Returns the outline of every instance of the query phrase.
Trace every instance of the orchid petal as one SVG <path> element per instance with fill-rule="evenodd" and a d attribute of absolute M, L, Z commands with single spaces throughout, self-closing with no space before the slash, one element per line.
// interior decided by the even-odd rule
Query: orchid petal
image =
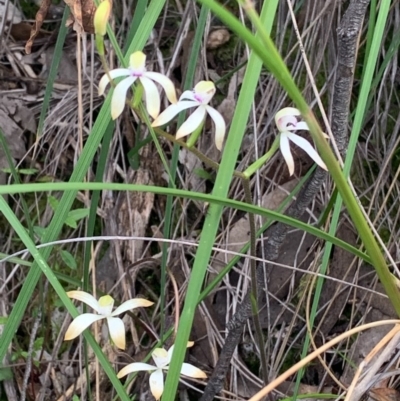
<path fill-rule="evenodd" d="M 199 81 L 194 88 L 194 91 L 197 93 L 215 93 L 216 89 L 215 88 L 215 84 L 211 81 Z"/>
<path fill-rule="evenodd" d="M 201 81 L 195 86 L 194 91 L 194 96 L 195 100 L 196 100 L 203 104 L 207 104 L 210 102 L 216 91 L 215 84 L 211 81 Z"/>
<path fill-rule="evenodd" d="M 126 366 L 118 372 L 117 377 L 121 378 L 131 373 L 137 372 L 140 371 L 153 371 L 157 369 L 155 366 L 146 363 L 142 363 L 141 362 L 137 363 L 132 363 Z"/>
<path fill-rule="evenodd" d="M 210 81 L 202 81 L 197 84 L 193 90 L 188 90 L 182 93 L 179 100 L 188 99 L 194 101 L 198 104 L 208 104 L 214 95 L 215 93 L 215 85 Z"/>
<path fill-rule="evenodd" d="M 156 82 L 162 86 L 164 90 L 169 101 L 174 104 L 177 103 L 177 100 L 175 87 L 172 81 L 167 77 L 162 74 L 155 72 L 145 72 L 144 76 Z"/>
<path fill-rule="evenodd" d="M 123 303 L 118 307 L 117 307 L 111 315 L 112 316 L 116 316 L 126 311 L 140 307 L 147 307 L 153 305 L 153 302 L 149 301 L 145 299 L 137 298 L 133 299 L 131 299 Z"/>
<path fill-rule="evenodd" d="M 226 125 L 224 119 L 220 113 L 216 110 L 210 106 L 206 106 L 206 109 L 208 113 L 214 122 L 215 126 L 215 144 L 217 148 L 217 149 L 221 151 L 223 143 L 226 130 Z"/>
<path fill-rule="evenodd" d="M 298 121 L 294 127 L 290 127 L 288 130 L 292 131 L 301 130 L 305 130 L 309 131 L 309 128 L 306 122 L 302 121 L 299 122 Z"/>
<path fill-rule="evenodd" d="M 72 299 L 78 300 L 87 304 L 88 305 L 97 312 L 99 313 L 100 308 L 99 303 L 94 296 L 88 293 L 83 291 L 79 291 L 75 290 L 76 291 L 71 291 L 67 292 L 67 296 Z"/>
<path fill-rule="evenodd" d="M 280 149 L 283 156 L 288 167 L 290 176 L 293 175 L 294 171 L 294 162 L 293 157 L 291 153 L 288 136 L 291 133 L 283 132 L 281 133 L 280 142 Z"/>
<path fill-rule="evenodd" d="M 193 90 L 185 90 L 181 95 L 179 99 L 179 101 L 186 99 L 189 100 L 196 102 L 196 106 L 200 103 L 195 99 Z"/>
<path fill-rule="evenodd" d="M 192 365 L 187 363 L 183 363 L 180 373 L 186 376 L 194 378 L 207 378 L 207 376 L 205 372 L 198 368 Z"/>
<path fill-rule="evenodd" d="M 298 109 L 291 107 L 287 107 L 278 111 L 275 116 L 275 121 L 276 121 L 283 117 L 288 116 L 297 116 L 301 115 L 301 113 Z"/>
<path fill-rule="evenodd" d="M 293 129 L 298 123 L 297 118 L 293 116 L 284 116 L 276 120 L 276 124 L 279 131 L 282 132 L 289 131 Z"/>
<path fill-rule="evenodd" d="M 298 146 L 304 150 L 320 167 L 326 170 L 328 169 L 317 152 L 310 143 L 305 139 L 295 134 L 291 133 L 287 137 Z"/>
<path fill-rule="evenodd" d="M 112 340 L 117 347 L 121 349 L 125 349 L 126 344 L 125 337 L 125 327 L 123 322 L 122 319 L 114 317 L 108 317 L 107 320 L 109 331 L 110 336 Z"/>
<path fill-rule="evenodd" d="M 136 81 L 137 77 L 130 76 L 119 83 L 114 90 L 111 103 L 111 111 L 112 119 L 114 120 L 120 116 L 123 111 L 125 104 L 127 92 L 134 82 Z"/>
<path fill-rule="evenodd" d="M 174 348 L 174 345 L 173 345 L 168 349 L 167 356 L 167 363 L 168 365 L 171 361 Z"/>
<path fill-rule="evenodd" d="M 146 103 L 146 107 L 149 114 L 153 119 L 157 118 L 160 112 L 160 96 L 157 88 L 154 82 L 148 78 L 142 75 L 139 79 L 143 86 L 145 95 Z"/>
<path fill-rule="evenodd" d="M 129 64 L 132 69 L 138 72 L 144 72 L 145 70 L 146 56 L 143 52 L 139 51 L 135 51 L 137 52 L 132 53 L 130 57 Z"/>
<path fill-rule="evenodd" d="M 164 380 L 163 373 L 161 369 L 158 369 L 152 373 L 151 374 L 149 379 L 150 389 L 151 392 L 155 399 L 158 400 L 160 399 L 164 389 Z"/>
<path fill-rule="evenodd" d="M 98 92 L 100 97 L 104 92 L 106 87 L 109 83 L 110 82 L 109 77 L 112 79 L 123 76 L 129 76 L 130 74 L 130 70 L 125 68 L 118 68 L 120 69 L 116 69 L 109 71 L 109 74 L 104 74 L 100 80 L 99 84 L 99 88 Z"/>
<path fill-rule="evenodd" d="M 174 345 L 172 345 L 169 349 L 167 353 L 167 357 L 168 365 L 171 361 L 174 348 Z M 188 341 L 187 344 L 187 348 L 193 347 L 194 343 L 193 341 Z"/>
<path fill-rule="evenodd" d="M 188 135 L 194 131 L 201 125 L 205 118 L 206 114 L 206 109 L 204 105 L 200 105 L 179 128 L 176 135 L 176 139 L 179 139 L 183 137 Z"/>
<path fill-rule="evenodd" d="M 87 328 L 93 323 L 100 320 L 104 319 L 104 316 L 88 313 L 80 315 L 73 320 L 68 329 L 65 335 L 64 340 L 72 340 L 78 336 Z"/>
<path fill-rule="evenodd" d="M 151 127 L 156 127 L 164 125 L 174 118 L 177 114 L 184 110 L 189 108 L 198 106 L 198 102 L 188 101 L 179 101 L 178 103 L 168 106 L 156 119 L 151 125 L 153 126 Z"/>
<path fill-rule="evenodd" d="M 157 348 L 152 352 L 152 357 L 155 363 L 158 368 L 164 368 L 169 364 L 170 360 L 170 356 L 168 352 L 163 348 Z"/>

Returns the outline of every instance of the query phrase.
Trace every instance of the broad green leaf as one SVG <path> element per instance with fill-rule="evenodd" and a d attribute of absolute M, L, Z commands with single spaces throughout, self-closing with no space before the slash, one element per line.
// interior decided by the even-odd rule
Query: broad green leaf
<path fill-rule="evenodd" d="M 71 253 L 65 250 L 61 250 L 61 257 L 64 262 L 70 269 L 75 270 L 77 269 L 77 264 L 75 259 Z"/>
<path fill-rule="evenodd" d="M 68 213 L 68 218 L 70 218 L 76 221 L 78 221 L 82 219 L 87 217 L 89 215 L 90 209 L 88 208 L 80 208 L 72 210 Z"/>
<path fill-rule="evenodd" d="M 48 195 L 47 199 L 50 206 L 53 210 L 54 211 L 56 211 L 57 207 L 58 207 L 59 203 L 58 199 L 51 195 Z"/>

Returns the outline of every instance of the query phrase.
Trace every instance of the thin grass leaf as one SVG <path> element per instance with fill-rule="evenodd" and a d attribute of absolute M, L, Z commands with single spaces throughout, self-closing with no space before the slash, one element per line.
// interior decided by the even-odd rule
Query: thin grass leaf
<path fill-rule="evenodd" d="M 141 21 L 145 13 L 148 1 L 149 0 L 138 0 L 136 4 L 135 5 L 135 9 L 134 13 L 129 30 L 126 37 L 126 42 L 123 48 L 123 52 L 126 53 L 127 51 L 127 46 L 131 43 L 137 32 Z"/>
<path fill-rule="evenodd" d="M 63 17 L 60 24 L 59 30 L 52 60 L 48 76 L 46 80 L 46 88 L 44 96 L 40 115 L 38 124 L 37 133 L 37 137 L 40 138 L 42 134 L 46 115 L 48 109 L 55 80 L 57 75 L 60 62 L 62 56 L 63 48 L 68 30 L 66 23 L 70 13 L 69 7 L 65 7 Z"/>
<path fill-rule="evenodd" d="M 272 210 L 223 197 L 184 190 L 153 186 L 133 184 L 101 183 L 73 183 L 56 183 L 34 184 L 12 185 L 4 187 L 0 187 L 0 195 L 5 194 L 51 191 L 65 191 L 68 193 L 80 190 L 94 191 L 99 190 L 126 191 L 148 192 L 163 195 L 170 195 L 207 203 L 211 203 L 219 206 L 232 208 L 264 217 L 269 218 L 273 221 L 279 221 L 288 225 L 304 231 L 319 238 L 330 242 L 339 247 L 344 249 L 370 263 L 371 261 L 369 257 L 358 249 L 335 237 L 315 227 Z"/>
<path fill-rule="evenodd" d="M 17 217 L 13 212 L 6 202 L 3 197 L 0 197 L 0 210 L 30 252 L 36 263 L 32 266 L 31 271 L 37 265 L 37 270 L 42 271 L 71 315 L 75 317 L 79 315 L 77 310 L 59 282 L 40 251 L 36 247 Z M 99 360 L 99 361 L 114 387 L 120 398 L 124 401 L 130 401 L 121 383 L 117 377 L 113 368 L 90 332 L 86 330 L 83 334 L 89 343 Z M 17 300 L 21 305 L 29 302 L 31 298 L 31 294 L 21 291 Z M 16 305 L 13 310 L 5 327 L 9 326 Z M 4 342 L 2 342 L 0 347 L 4 347 Z M 50 250 L 52 248 L 47 248 L 42 251 Z M 3 334 L 2 339 L 6 336 Z"/>
<path fill-rule="evenodd" d="M 185 81 L 183 85 L 183 91 L 188 90 L 194 86 L 194 76 L 200 50 L 201 46 L 202 38 L 209 11 L 207 7 L 203 6 L 200 13 L 189 59 L 188 67 L 186 73 Z M 167 276 L 166 270 L 168 255 L 167 243 L 162 244 L 161 273 L 161 280 L 160 285 L 161 289 L 160 298 L 160 309 L 164 311 L 165 299 L 166 276 Z M 173 220 L 173 202 L 174 198 L 172 196 L 168 196 L 166 201 L 164 226 L 163 233 L 164 238 L 171 238 L 171 223 Z M 167 185 L 172 189 L 175 185 L 175 180 L 178 163 L 180 147 L 178 145 L 174 144 L 171 160 L 170 179 Z M 160 336 L 163 336 L 165 323 L 164 315 L 161 313 L 160 330 Z M 180 113 L 177 124 L 178 128 L 184 122 L 184 113 Z"/>
<path fill-rule="evenodd" d="M 306 121 L 318 150 L 329 170 L 341 195 L 360 236 L 371 258 L 372 263 L 383 286 L 396 312 L 400 315 L 400 291 L 392 277 L 380 248 L 367 222 L 364 217 L 359 204 L 353 194 L 341 169 L 314 116 L 311 112 L 299 89 L 295 84 L 284 62 L 280 56 L 268 34 L 260 23 L 257 24 L 258 32 L 262 32 L 262 42 L 258 40 L 228 11 L 214 0 L 199 0 L 202 4 L 206 4 L 213 12 L 245 41 L 262 60 L 264 64 L 272 73 L 294 102 Z M 390 6 L 390 2 L 386 2 L 384 7 Z"/>
<path fill-rule="evenodd" d="M 174 401 L 180 372 L 193 321 L 195 310 L 208 265 L 222 213 L 224 207 L 214 204 L 210 207 L 204 223 L 189 282 L 187 292 L 175 343 L 171 364 L 167 376 L 164 393 L 162 399 L 164 401 Z M 253 52 L 249 59 L 234 115 L 225 146 L 212 194 L 217 197 L 226 198 L 242 141 L 247 128 L 247 124 L 262 64 L 258 57 Z M 267 29 L 271 30 L 277 7 L 278 1 L 270 1 L 264 3 L 261 17 Z"/>
<path fill-rule="evenodd" d="M 381 6 L 372 39 L 363 73 L 360 93 L 358 98 L 356 112 L 350 137 L 344 165 L 343 174 L 348 178 L 353 161 L 356 148 L 367 106 L 373 78 L 373 74 L 376 68 L 384 30 L 389 10 L 389 1 L 386 6 Z M 324 282 L 324 277 L 318 277 L 316 282 L 315 293 L 310 313 L 310 327 L 313 327 L 316 316 Z M 336 234 L 337 229 L 342 210 L 343 200 L 339 193 L 336 199 L 328 233 L 333 236 Z M 328 269 L 333 244 L 328 242 L 325 246 L 320 269 L 321 274 L 325 275 Z M 310 333 L 307 332 L 300 358 L 304 358 L 308 353 L 310 342 Z M 296 397 L 299 390 L 301 379 L 305 370 L 304 368 L 299 371 L 296 380 L 296 385 L 294 391 L 294 397 Z"/>
<path fill-rule="evenodd" d="M 16 169 L 14 165 L 13 159 L 8 145 L 4 133 L 0 126 L 0 145 L 2 149 L 7 160 L 10 172 L 13 178 L 15 183 L 20 184 L 21 182 L 19 177 L 19 173 Z M 31 217 L 29 211 L 29 209 L 24 197 L 20 197 L 21 201 L 22 208 L 24 215 L 24 217 L 27 222 L 30 237 L 34 239 L 34 230 Z"/>
<path fill-rule="evenodd" d="M 19 295 L 11 312 L 9 322 L 5 325 L 2 337 L 0 339 L 0 360 L 3 359 L 26 309 L 28 303 L 41 274 L 41 270 L 38 263 L 35 262 L 29 271 Z M 109 126 L 113 126 L 110 115 L 110 108 L 111 98 L 109 95 L 105 101 L 86 144 L 71 176 L 70 182 L 81 182 L 85 176 L 97 150 L 104 133 Z M 129 47 L 128 54 L 125 58 L 126 63 L 134 48 L 142 48 L 146 42 L 165 2 L 153 0 L 150 5 L 140 25 L 139 30 Z M 43 241 L 48 242 L 55 240 L 61 231 L 62 226 L 75 199 L 76 195 L 76 191 L 71 191 L 64 194 L 49 226 L 44 236 Z M 105 357 L 98 346 L 93 348 L 102 365 Z M 50 247 L 43 250 L 41 257 L 42 260 L 47 260 L 50 255 L 52 248 Z M 119 383 L 115 389 L 120 392 Z M 126 399 L 122 392 L 123 399 Z M 108 360 L 104 363 L 108 364 Z"/>

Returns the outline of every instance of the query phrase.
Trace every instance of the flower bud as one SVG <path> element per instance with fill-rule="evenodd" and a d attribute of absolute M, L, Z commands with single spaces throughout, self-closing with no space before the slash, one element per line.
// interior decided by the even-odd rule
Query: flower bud
<path fill-rule="evenodd" d="M 96 10 L 94 17 L 94 25 L 95 33 L 98 35 L 104 36 L 106 33 L 107 24 L 111 11 L 112 5 L 111 7 L 111 2 L 108 0 L 103 0 L 99 5 Z"/>

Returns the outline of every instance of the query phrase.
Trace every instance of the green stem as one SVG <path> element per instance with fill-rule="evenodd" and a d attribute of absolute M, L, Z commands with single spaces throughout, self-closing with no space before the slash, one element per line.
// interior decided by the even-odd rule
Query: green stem
<path fill-rule="evenodd" d="M 161 160 L 165 170 L 167 173 L 171 183 L 171 187 L 175 188 L 175 180 L 173 180 L 173 175 L 171 172 L 163 151 L 160 144 L 154 129 L 151 124 L 148 114 L 144 107 L 143 102 L 141 102 L 135 110 L 140 118 L 146 125 L 149 130 L 156 148 Z"/>
<path fill-rule="evenodd" d="M 95 42 L 96 46 L 99 56 L 103 59 L 105 54 L 104 45 L 104 38 L 102 35 L 96 34 L 95 37 Z"/>
<path fill-rule="evenodd" d="M 184 142 L 183 140 L 177 139 L 172 135 L 158 128 L 153 128 L 154 132 L 158 135 L 186 149 L 191 152 L 197 157 L 206 165 L 211 168 L 217 171 L 221 167 L 218 163 L 209 158 L 204 154 L 196 148 L 192 147 L 189 147 L 188 143 Z M 239 171 L 235 170 L 233 173 L 234 177 L 242 179 L 250 177 L 250 175 L 246 175 Z"/>
<path fill-rule="evenodd" d="M 243 174 L 246 177 L 250 177 L 257 171 L 275 154 L 279 147 L 279 136 L 276 138 L 268 152 L 263 156 L 257 160 L 244 171 Z"/>
<path fill-rule="evenodd" d="M 187 141 L 187 147 L 191 149 L 196 143 L 199 137 L 202 132 L 204 124 L 204 120 L 200 125 L 190 136 Z"/>

